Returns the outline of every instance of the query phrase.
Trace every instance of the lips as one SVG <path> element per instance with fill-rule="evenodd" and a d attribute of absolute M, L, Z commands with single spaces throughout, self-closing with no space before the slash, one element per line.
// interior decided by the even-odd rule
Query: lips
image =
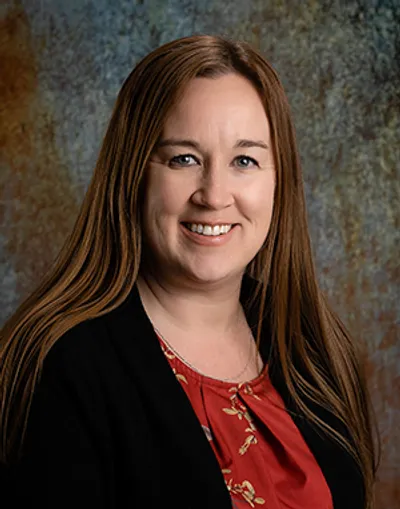
<path fill-rule="evenodd" d="M 188 222 L 183 222 L 183 226 L 192 232 L 202 235 L 207 236 L 218 236 L 227 234 L 233 226 L 233 224 L 227 224 L 229 223 L 221 224 L 202 223 Z"/>
<path fill-rule="evenodd" d="M 231 224 L 227 223 L 212 224 L 210 223 L 201 223 L 181 222 L 180 225 L 185 236 L 196 244 L 203 246 L 215 247 L 227 244 L 235 233 L 238 224 L 236 223 Z M 201 225 L 200 232 L 198 230 Z"/>

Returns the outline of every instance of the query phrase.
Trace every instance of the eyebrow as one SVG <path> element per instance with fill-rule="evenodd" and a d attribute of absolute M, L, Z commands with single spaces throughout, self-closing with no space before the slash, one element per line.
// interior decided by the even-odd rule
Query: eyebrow
<path fill-rule="evenodd" d="M 192 148 L 198 151 L 202 150 L 201 149 L 200 144 L 193 140 L 187 139 L 180 139 L 171 138 L 167 139 L 163 139 L 158 142 L 157 147 L 158 148 L 169 146 L 180 146 L 185 147 Z M 240 139 L 235 143 L 234 148 L 247 148 L 258 147 L 269 151 L 268 145 L 263 141 L 244 139 Z"/>

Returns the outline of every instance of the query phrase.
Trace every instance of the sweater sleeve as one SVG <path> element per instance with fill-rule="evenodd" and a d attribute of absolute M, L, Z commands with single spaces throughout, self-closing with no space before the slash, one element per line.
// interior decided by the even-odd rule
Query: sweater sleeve
<path fill-rule="evenodd" d="M 113 507 L 111 494 L 113 478 L 109 436 L 107 432 L 105 406 L 100 389 L 99 377 L 92 356 L 83 348 L 75 348 L 76 337 L 61 338 L 45 360 L 42 375 L 35 391 L 29 416 L 26 438 L 21 459 L 6 473 L 8 480 L 8 504 L 2 507 L 18 508 L 23 507 L 50 509 L 76 509 L 92 507 L 99 509 L 109 509 Z"/>

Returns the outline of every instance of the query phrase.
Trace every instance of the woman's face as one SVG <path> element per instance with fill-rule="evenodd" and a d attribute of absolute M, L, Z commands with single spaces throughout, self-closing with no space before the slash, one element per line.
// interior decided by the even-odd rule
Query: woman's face
<path fill-rule="evenodd" d="M 214 79 L 196 77 L 185 89 L 166 119 L 161 138 L 151 157 L 147 171 L 147 185 L 144 209 L 144 228 L 147 247 L 152 254 L 152 268 L 159 276 L 182 278 L 198 283 L 215 283 L 241 276 L 248 264 L 260 249 L 268 233 L 272 216 L 275 176 L 268 120 L 259 96 L 251 83 L 242 76 L 231 74 Z"/>

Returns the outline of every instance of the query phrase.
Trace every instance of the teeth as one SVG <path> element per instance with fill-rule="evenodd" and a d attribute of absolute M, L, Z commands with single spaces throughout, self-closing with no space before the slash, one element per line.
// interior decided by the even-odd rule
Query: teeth
<path fill-rule="evenodd" d="M 229 232 L 232 226 L 231 224 L 221 225 L 217 225 L 213 226 L 200 224 L 191 223 L 186 225 L 191 231 L 207 236 L 217 236 L 225 234 Z"/>

